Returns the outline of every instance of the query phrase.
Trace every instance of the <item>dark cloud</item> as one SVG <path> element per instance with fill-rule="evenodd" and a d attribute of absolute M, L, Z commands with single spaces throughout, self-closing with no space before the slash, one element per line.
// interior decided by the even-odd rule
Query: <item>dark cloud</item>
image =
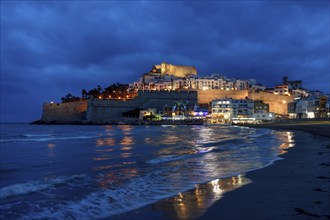
<path fill-rule="evenodd" d="M 259 82 L 269 86 L 279 84 L 283 75 L 287 75 L 291 79 L 302 79 L 305 87 L 329 92 L 329 1 L 218 1 L 159 1 L 155 2 L 145 1 L 110 1 L 1 1 L 1 121 L 31 121 L 40 117 L 43 102 L 52 100 L 57 101 L 68 92 L 79 96 L 82 88 L 91 89 L 98 85 L 105 86 L 117 82 L 129 82 L 136 81 L 142 73 L 149 71 L 152 65 L 165 61 L 169 63 L 196 66 L 200 74 L 221 73 L 230 77 L 245 79 L 255 78 Z"/>

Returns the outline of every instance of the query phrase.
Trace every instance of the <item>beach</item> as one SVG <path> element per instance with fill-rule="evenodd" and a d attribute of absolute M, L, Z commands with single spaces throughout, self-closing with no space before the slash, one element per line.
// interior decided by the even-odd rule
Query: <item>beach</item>
<path fill-rule="evenodd" d="M 180 197 L 170 198 L 123 215 L 116 216 L 110 219 L 221 219 L 240 219 L 244 220 L 251 219 L 272 219 L 276 220 L 281 219 L 330 219 L 330 121 L 328 120 L 290 120 L 272 124 L 254 125 L 250 127 L 268 128 L 275 130 L 292 131 L 295 146 L 287 150 L 287 153 L 280 155 L 282 160 L 275 161 L 272 165 L 265 168 L 249 172 L 243 177 L 249 180 L 247 184 L 224 193 L 221 198 L 210 205 L 201 204 L 194 198 L 190 197 L 190 201 L 186 201 L 186 204 L 178 202 Z M 205 210 L 199 213 L 196 211 L 198 205 L 204 205 Z M 195 193 L 192 190 L 190 194 Z M 189 205 L 191 203 L 196 205 Z"/>

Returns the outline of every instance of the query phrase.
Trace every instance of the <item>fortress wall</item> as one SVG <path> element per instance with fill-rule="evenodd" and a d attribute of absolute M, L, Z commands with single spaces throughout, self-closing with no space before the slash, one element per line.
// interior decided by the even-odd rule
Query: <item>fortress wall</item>
<path fill-rule="evenodd" d="M 174 106 L 177 103 L 181 103 L 185 102 L 189 103 L 187 105 L 188 109 L 192 109 L 195 104 L 197 104 L 197 92 L 195 91 L 149 91 L 147 92 L 143 92 L 139 93 L 138 99 L 140 100 L 139 105 L 140 103 L 141 108 L 156 108 L 158 112 L 159 111 L 163 111 L 165 106 L 170 107 Z"/>
<path fill-rule="evenodd" d="M 242 99 L 246 99 L 244 98 L 248 97 L 248 90 L 225 90 L 217 89 L 214 89 L 210 90 L 197 90 L 198 96 L 198 104 L 208 104 L 214 100 L 225 98 Z"/>
<path fill-rule="evenodd" d="M 265 103 L 269 104 L 269 111 L 272 112 L 279 114 L 284 114 L 284 115 L 288 114 L 288 103 L 293 102 L 293 98 L 292 96 L 276 95 L 272 93 L 262 92 L 256 93 L 252 92 L 250 93 L 249 94 L 249 98 L 255 100 L 261 100 Z"/>
<path fill-rule="evenodd" d="M 87 112 L 86 117 L 88 121 L 97 122 L 105 122 L 117 120 L 122 117 L 123 113 L 138 108 L 142 108 L 146 109 L 151 108 L 155 108 L 159 111 L 163 111 L 165 105 L 169 106 L 173 106 L 177 102 L 181 102 L 188 101 L 190 106 L 194 106 L 197 102 L 197 94 L 195 91 L 191 92 L 183 91 L 185 92 L 169 91 L 139 91 L 138 95 L 135 99 L 131 100 L 112 100 L 104 99 L 106 100 L 97 99 L 93 99 L 89 100 Z"/>
<path fill-rule="evenodd" d="M 197 73 L 197 71 L 195 67 L 191 66 L 180 66 L 176 65 L 168 64 L 168 72 L 172 75 L 176 76 L 177 77 L 184 77 L 188 74 L 192 74 L 196 75 Z"/>
<path fill-rule="evenodd" d="M 88 102 L 88 106 L 86 115 L 86 119 L 89 121 L 94 122 L 103 122 L 112 121 L 117 119 L 123 116 L 123 112 L 129 111 L 139 107 L 136 100 L 126 100 L 128 101 L 120 100 L 113 100 L 103 99 L 105 100 L 97 99 L 90 99 Z"/>
<path fill-rule="evenodd" d="M 141 89 L 138 93 L 137 99 L 140 105 L 141 104 L 142 104 L 148 100 L 153 99 L 165 99 L 184 100 L 197 100 L 197 92 L 195 91 L 168 91 L 164 90 L 158 91 L 154 90 L 148 91 L 141 91 Z"/>
<path fill-rule="evenodd" d="M 226 98 L 240 99 L 244 99 L 247 97 L 253 100 L 261 100 L 266 103 L 269 104 L 269 111 L 272 112 L 279 114 L 288 114 L 288 103 L 293 102 L 293 97 L 289 96 L 280 95 L 276 95 L 272 93 L 262 92 L 254 93 L 256 92 L 250 92 L 247 90 L 216 90 L 212 89 L 214 90 L 197 90 L 198 94 L 198 104 L 208 104 L 212 101 L 217 99 Z"/>
<path fill-rule="evenodd" d="M 82 120 L 86 117 L 85 116 L 87 109 L 87 101 L 86 100 L 82 101 L 75 102 L 61 103 L 45 103 L 43 106 L 43 111 L 42 115 L 41 120 L 47 122 L 55 121 L 63 123 L 68 123 L 76 121 Z"/>

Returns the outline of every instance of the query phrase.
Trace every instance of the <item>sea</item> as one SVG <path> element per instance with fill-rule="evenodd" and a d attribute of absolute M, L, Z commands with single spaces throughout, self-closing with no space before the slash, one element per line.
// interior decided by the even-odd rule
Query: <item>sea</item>
<path fill-rule="evenodd" d="M 164 212 L 170 212 L 169 219 L 192 219 L 199 216 L 216 201 L 222 198 L 223 194 L 249 183 L 249 179 L 244 176 L 247 172 L 269 166 L 294 145 L 293 132 L 278 131 L 227 125 L 172 125 L 163 126 L 99 125 L 40 125 L 18 124 L 1 124 L 0 151 L 0 219 L 111 219 L 156 203 L 154 208 Z"/>

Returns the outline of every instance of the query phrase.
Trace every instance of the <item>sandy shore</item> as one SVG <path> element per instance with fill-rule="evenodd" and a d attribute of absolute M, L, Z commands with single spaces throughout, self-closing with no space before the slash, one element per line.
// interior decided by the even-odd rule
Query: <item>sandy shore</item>
<path fill-rule="evenodd" d="M 295 148 L 290 148 L 288 153 L 280 156 L 285 160 L 276 161 L 274 165 L 255 171 L 249 173 L 245 176 L 251 180 L 252 183 L 227 194 L 204 213 L 199 219 L 303 219 L 330 219 L 330 121 L 307 120 L 305 121 L 291 121 L 274 124 L 253 126 L 258 127 L 285 130 L 295 130 L 294 137 L 296 144 Z"/>
<path fill-rule="evenodd" d="M 178 201 L 180 196 L 173 197 L 131 212 L 123 215 L 115 216 L 109 219 L 207 219 L 242 220 L 249 219 L 254 220 L 258 219 L 263 220 L 272 219 L 276 220 L 289 219 L 330 219 L 330 120 L 291 120 L 274 124 L 260 125 L 254 125 L 253 127 L 267 128 L 276 130 L 293 131 L 293 139 L 295 142 L 295 147 L 289 149 L 287 153 L 280 156 L 285 159 L 277 161 L 272 165 L 265 168 L 247 173 L 245 176 L 226 179 L 223 183 L 216 183 L 227 189 L 224 194 L 215 195 L 222 199 L 213 202 L 214 193 L 210 194 L 212 190 L 208 190 L 213 184 L 205 184 L 199 192 L 205 192 L 197 197 L 205 199 L 196 201 L 195 195 L 197 190 L 186 192 L 184 196 L 187 200 L 183 203 Z M 243 186 L 236 183 L 241 181 L 246 184 Z"/>

